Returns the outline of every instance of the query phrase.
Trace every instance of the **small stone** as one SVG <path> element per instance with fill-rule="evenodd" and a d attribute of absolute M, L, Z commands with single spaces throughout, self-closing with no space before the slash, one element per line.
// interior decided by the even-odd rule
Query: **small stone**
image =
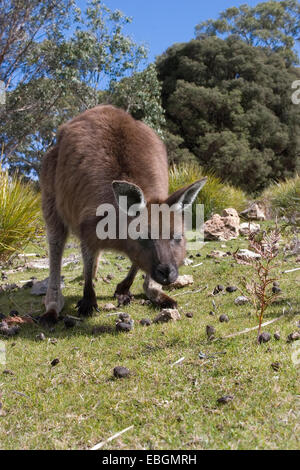
<path fill-rule="evenodd" d="M 56 358 L 51 361 L 51 366 L 53 367 L 57 365 L 60 361 L 58 358 Z"/>
<path fill-rule="evenodd" d="M 278 371 L 280 367 L 280 363 L 278 361 L 273 363 L 272 362 L 271 367 L 272 367 L 274 371 Z"/>
<path fill-rule="evenodd" d="M 206 332 L 208 339 L 213 339 L 216 331 L 214 327 L 210 325 L 207 325 L 206 328 Z"/>
<path fill-rule="evenodd" d="M 119 315 L 119 319 L 124 322 L 128 322 L 129 323 L 131 319 L 129 314 L 124 312 L 121 312 Z"/>
<path fill-rule="evenodd" d="M 187 312 L 186 315 L 187 318 L 193 318 L 193 313 L 191 312 Z"/>
<path fill-rule="evenodd" d="M 116 325 L 116 331 L 121 332 L 128 332 L 132 330 L 132 325 L 129 323 L 122 322 L 118 322 Z"/>
<path fill-rule="evenodd" d="M 219 293 L 224 290 L 224 286 L 222 285 L 218 285 L 214 288 L 213 295 L 215 295 Z"/>
<path fill-rule="evenodd" d="M 214 316 L 215 314 L 215 312 L 214 311 L 211 311 L 210 310 L 209 315 Z"/>
<path fill-rule="evenodd" d="M 274 281 L 273 284 L 273 286 L 279 287 L 280 286 L 278 281 Z"/>
<path fill-rule="evenodd" d="M 243 305 L 248 302 L 249 302 L 249 299 L 247 297 L 243 296 L 239 296 L 235 299 L 234 303 L 237 305 Z"/>
<path fill-rule="evenodd" d="M 226 286 L 226 291 L 230 293 L 237 291 L 237 287 L 235 286 L 228 286 L 227 288 Z"/>
<path fill-rule="evenodd" d="M 12 370 L 6 369 L 4 371 L 3 369 L 3 374 L 8 375 L 14 375 L 14 372 Z"/>
<path fill-rule="evenodd" d="M 56 338 L 52 338 L 49 340 L 51 344 L 57 344 L 58 340 Z"/>
<path fill-rule="evenodd" d="M 108 303 L 103 306 L 103 310 L 107 311 L 111 311 L 116 309 L 116 306 L 115 305 L 111 303 Z"/>
<path fill-rule="evenodd" d="M 229 321 L 229 317 L 225 314 L 221 314 L 219 318 L 219 321 L 222 322 L 227 322 Z"/>
<path fill-rule="evenodd" d="M 38 333 L 40 334 L 36 335 L 36 339 L 40 341 L 45 341 L 46 338 L 44 333 L 40 332 L 42 333 Z"/>
<path fill-rule="evenodd" d="M 67 315 L 64 319 L 64 324 L 66 328 L 71 328 L 75 326 L 76 324 L 76 320 L 72 318 L 71 318 L 68 316 Z"/>
<path fill-rule="evenodd" d="M 151 324 L 151 320 L 147 318 L 144 318 L 140 320 L 140 324 L 143 326 L 150 326 Z"/>
<path fill-rule="evenodd" d="M 266 332 L 262 332 L 258 337 L 258 341 L 260 344 L 264 343 L 268 343 L 266 342 L 270 341 L 271 337 L 270 333 Z"/>
<path fill-rule="evenodd" d="M 273 285 L 272 290 L 273 293 L 276 294 L 280 294 L 282 291 L 280 287 L 276 286 Z"/>
<path fill-rule="evenodd" d="M 179 313 L 177 309 L 163 309 L 156 317 L 154 320 L 155 323 L 162 322 L 175 321 L 180 319 L 181 318 Z"/>
<path fill-rule="evenodd" d="M 19 312 L 15 310 L 11 310 L 9 314 L 9 316 L 13 317 L 18 316 L 19 316 Z"/>
<path fill-rule="evenodd" d="M 125 378 L 129 376 L 130 374 L 130 370 L 125 367 L 121 366 L 118 366 L 113 369 L 113 373 L 114 377 L 119 378 Z"/>
<path fill-rule="evenodd" d="M 194 280 L 192 275 L 180 275 L 182 276 L 178 276 L 175 282 L 169 285 L 168 288 L 180 288 L 193 284 Z"/>
<path fill-rule="evenodd" d="M 280 332 L 278 331 L 274 333 L 274 336 L 275 340 L 280 340 L 281 336 L 280 337 Z"/>
<path fill-rule="evenodd" d="M 9 336 L 7 337 L 13 336 L 19 333 L 20 327 L 17 325 L 10 327 L 8 326 L 6 322 L 4 322 L 4 321 L 0 323 L 0 336 L 1 334 L 4 336 Z"/>
<path fill-rule="evenodd" d="M 234 396 L 232 395 L 225 395 L 217 399 L 217 403 L 222 404 L 227 404 L 233 400 Z"/>
<path fill-rule="evenodd" d="M 290 342 L 295 341 L 300 339 L 300 333 L 297 331 L 290 333 L 287 338 L 287 342 Z"/>

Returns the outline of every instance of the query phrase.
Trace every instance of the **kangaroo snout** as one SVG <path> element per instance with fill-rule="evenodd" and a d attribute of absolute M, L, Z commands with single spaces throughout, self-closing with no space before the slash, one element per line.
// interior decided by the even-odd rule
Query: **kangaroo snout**
<path fill-rule="evenodd" d="M 155 267 L 152 273 L 152 277 L 153 277 L 155 281 L 163 285 L 167 285 L 173 283 L 177 279 L 178 275 L 178 271 L 177 267 L 172 264 L 159 264 L 159 265 Z"/>

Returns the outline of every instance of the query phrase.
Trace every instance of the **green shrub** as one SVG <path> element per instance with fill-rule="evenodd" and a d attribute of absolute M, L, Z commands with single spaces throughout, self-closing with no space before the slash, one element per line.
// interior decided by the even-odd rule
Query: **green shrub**
<path fill-rule="evenodd" d="M 300 177 L 298 174 L 296 177 L 288 179 L 279 183 L 275 183 L 271 185 L 263 192 L 261 197 L 264 202 L 270 209 L 273 215 L 286 218 L 291 223 L 300 226 Z"/>
<path fill-rule="evenodd" d="M 7 171 L 2 170 L 0 166 L 0 262 L 4 262 L 15 252 L 23 248 L 29 241 L 33 239 L 38 232 L 41 225 L 40 196 L 32 187 L 31 183 L 25 183 L 17 176 L 10 177 Z"/>
<path fill-rule="evenodd" d="M 200 166 L 195 163 L 183 163 L 178 165 L 174 165 L 170 168 L 169 175 L 169 188 L 170 194 L 181 187 L 185 186 L 205 176 L 208 176 L 208 181 L 200 192 L 198 197 L 195 203 L 204 204 L 204 219 L 207 220 L 213 213 L 221 213 L 223 209 L 231 207 L 236 209 L 239 212 L 246 208 L 247 204 L 247 195 L 240 189 L 222 182 L 220 178 L 211 173 L 205 174 Z"/>

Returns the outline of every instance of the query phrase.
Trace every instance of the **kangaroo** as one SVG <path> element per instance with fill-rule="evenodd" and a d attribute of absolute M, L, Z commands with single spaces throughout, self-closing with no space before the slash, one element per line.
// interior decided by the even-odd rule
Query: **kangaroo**
<path fill-rule="evenodd" d="M 105 249 L 115 250 L 124 253 L 130 258 L 132 265 L 126 278 L 116 286 L 115 295 L 129 302 L 131 297 L 130 288 L 139 269 L 146 273 L 145 288 L 154 281 L 164 286 L 175 281 L 178 275 L 178 267 L 182 264 L 186 251 L 186 242 L 184 236 L 176 238 L 176 234 L 182 231 L 182 221 L 180 227 L 174 222 L 171 226 L 169 240 L 160 236 L 155 239 L 135 239 L 129 236 L 124 239 L 117 235 L 115 239 L 98 239 L 96 228 L 101 216 L 97 216 L 97 208 L 102 204 L 112 204 L 119 219 L 121 213 L 120 196 L 126 196 L 128 201 L 125 211 L 131 221 L 134 217 L 130 211 L 134 204 L 139 211 L 143 208 L 151 209 L 152 204 L 164 203 L 170 206 L 176 205 L 178 212 L 182 211 L 183 205 L 192 204 L 207 179 L 202 179 L 168 196 L 168 171 L 167 154 L 164 144 L 151 128 L 130 116 L 127 112 L 109 105 L 99 105 L 82 113 L 60 127 L 56 145 L 49 150 L 43 158 L 40 179 L 42 194 L 42 207 L 47 230 L 50 262 L 50 276 L 45 302 L 46 311 L 41 318 L 41 322 L 52 324 L 58 321 L 58 316 L 64 305 L 64 300 L 60 288 L 61 264 L 64 247 L 68 235 L 71 230 L 80 240 L 84 267 L 84 285 L 83 296 L 77 305 L 79 315 L 88 316 L 98 309 L 93 279 L 96 275 L 99 255 Z M 177 305 L 175 301 L 161 291 L 152 297 L 159 306 L 173 308 Z"/>

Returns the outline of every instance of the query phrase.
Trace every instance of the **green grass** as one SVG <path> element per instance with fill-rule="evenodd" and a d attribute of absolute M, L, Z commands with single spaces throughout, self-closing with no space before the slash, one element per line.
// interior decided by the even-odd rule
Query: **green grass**
<path fill-rule="evenodd" d="M 208 285 L 207 290 L 191 295 L 182 295 L 188 288 L 176 291 L 182 318 L 179 322 L 143 327 L 138 324 L 142 317 L 154 318 L 158 311 L 152 307 L 139 304 L 143 297 L 141 272 L 137 277 L 132 290 L 136 297 L 131 305 L 118 309 L 129 313 L 135 321 L 135 329 L 129 333 L 117 334 L 113 332 L 96 336 L 92 334 L 93 326 L 106 324 L 114 327 L 115 318 L 103 312 L 71 329 L 65 329 L 61 321 L 53 332 L 45 331 L 48 340 L 39 343 L 35 337 L 42 329 L 34 324 L 23 327 L 18 336 L 4 340 L 7 353 L 7 364 L 0 367 L 0 379 L 1 401 L 7 416 L 0 416 L 0 449 L 86 449 L 131 425 L 135 427 L 103 448 L 116 449 L 299 449 L 299 405 L 300 400 L 299 377 L 300 369 L 291 360 L 293 345 L 286 342 L 287 335 L 297 329 L 296 323 L 300 321 L 300 271 L 282 275 L 280 282 L 284 293 L 282 302 L 273 305 L 267 310 L 264 321 L 278 317 L 289 302 L 293 307 L 291 313 L 263 330 L 272 333 L 279 329 L 282 340 L 257 346 L 255 331 L 233 338 L 207 342 L 205 331 L 207 323 L 215 326 L 218 338 L 257 325 L 257 319 L 251 305 L 235 306 L 234 300 L 238 294 L 220 294 L 214 298 L 220 313 L 226 313 L 230 319 L 229 323 L 220 323 L 217 316 L 208 315 L 212 308 L 212 297 L 208 296 L 217 284 L 238 284 L 240 276 L 248 272 L 249 267 L 235 264 L 230 256 L 217 263 L 205 255 L 214 249 L 220 249 L 220 243 L 208 243 L 201 251 L 201 257 L 194 257 L 194 263 L 204 262 L 200 267 L 183 267 L 180 272 L 194 275 L 194 290 Z M 125 275 L 129 260 L 118 260 L 113 253 L 104 255 L 110 264 L 100 266 L 99 275 L 115 274 L 115 278 L 110 285 L 98 279 L 96 286 L 99 307 L 114 300 L 112 296 L 116 285 Z M 13 308 L 23 313 L 41 310 L 41 299 L 31 296 L 29 290 L 20 290 L 9 294 L 0 294 L 0 311 L 7 313 Z M 82 293 L 80 264 L 64 268 L 66 306 L 63 313 L 75 314 L 75 305 Z M 28 270 L 9 275 L 8 282 L 17 282 L 35 276 L 43 280 L 48 274 L 47 270 Z M 128 379 L 118 380 L 112 379 L 112 370 L 117 365 L 128 367 L 133 373 Z M 226 250 L 231 250 L 248 245 L 244 239 L 226 243 Z M 227 394 L 234 395 L 234 400 L 226 405 L 217 405 L 217 398 Z M 281 259 L 278 272 L 295 266 L 295 260 L 290 257 L 286 263 Z M 28 251 L 46 254 L 44 243 L 28 248 Z M 207 354 L 222 353 L 209 360 L 199 360 L 199 351 Z M 281 363 L 278 373 L 270 367 L 275 360 Z M 49 363 L 55 358 L 60 358 L 60 363 L 52 368 Z M 3 369 L 11 369 L 15 375 L 2 375 Z M 181 364 L 171 367 L 174 362 L 184 356 L 185 360 Z M 118 271 L 114 263 L 121 264 L 125 271 Z M 195 316 L 190 319 L 184 315 L 191 310 Z M 57 339 L 56 345 L 50 342 L 49 338 Z M 66 254 L 75 251 L 69 248 Z"/>

